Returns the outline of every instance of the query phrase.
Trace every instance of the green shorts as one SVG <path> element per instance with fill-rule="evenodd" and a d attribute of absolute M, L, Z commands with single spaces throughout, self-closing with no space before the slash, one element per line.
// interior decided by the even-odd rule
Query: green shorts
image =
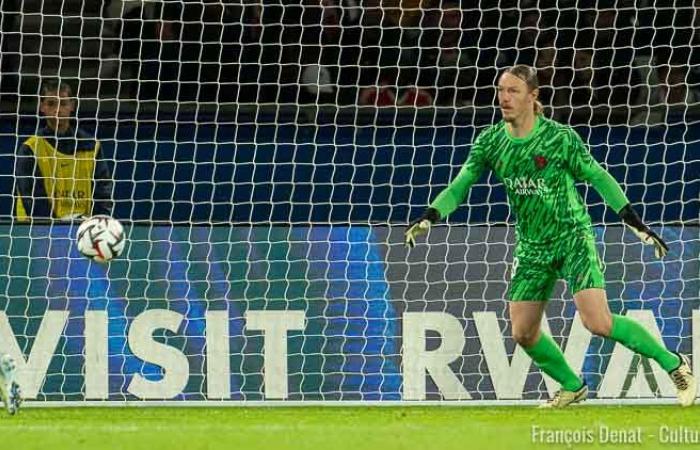
<path fill-rule="evenodd" d="M 546 245 L 519 243 L 516 247 L 513 262 L 508 298 L 512 301 L 545 301 L 549 300 L 557 279 L 565 279 L 572 294 L 584 289 L 593 288 L 604 288 L 604 266 L 598 255 L 595 244 L 595 239 L 591 233 L 579 233 L 563 239 L 555 243 Z"/>

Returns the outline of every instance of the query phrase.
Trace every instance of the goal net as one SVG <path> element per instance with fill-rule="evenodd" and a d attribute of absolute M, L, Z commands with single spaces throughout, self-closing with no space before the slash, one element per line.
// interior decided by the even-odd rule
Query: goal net
<path fill-rule="evenodd" d="M 484 176 L 472 189 L 467 202 L 410 252 L 402 245 L 405 228 L 459 171 L 478 132 L 500 119 L 493 86 L 501 69 L 519 63 L 537 66 L 546 116 L 575 126 L 594 155 L 619 182 L 643 219 L 669 243 L 670 254 L 660 261 L 628 231 L 589 186 L 579 186 L 593 220 L 598 249 L 606 267 L 607 292 L 613 312 L 638 318 L 671 349 L 690 355 L 700 370 L 699 103 L 697 11 L 693 2 L 647 1 L 633 2 L 397 0 L 203 1 L 174 2 L 138 1 L 91 2 L 26 0 L 2 2 L 0 164 L 0 350 L 15 357 L 25 397 L 39 404 L 98 401 L 206 401 L 216 405 L 239 401 L 401 401 L 528 402 L 550 397 L 558 386 L 539 372 L 512 339 L 505 299 L 514 242 L 513 224 L 504 189 L 493 175 Z M 584 330 L 566 286 L 559 282 L 542 324 L 562 347 L 571 366 L 585 378 L 595 398 L 614 402 L 671 400 L 676 392 L 660 367 Z M 64 161 L 95 156 L 109 167 L 111 215 L 123 223 L 129 239 L 124 254 L 105 266 L 80 256 L 74 243 L 79 220 L 65 220 L 84 198 L 56 186 L 90 185 L 89 194 L 99 191 L 91 177 L 61 170 Z M 39 102 L 62 93 L 41 91 L 42 83 L 57 77 L 76 100 L 71 129 L 55 131 Z"/>

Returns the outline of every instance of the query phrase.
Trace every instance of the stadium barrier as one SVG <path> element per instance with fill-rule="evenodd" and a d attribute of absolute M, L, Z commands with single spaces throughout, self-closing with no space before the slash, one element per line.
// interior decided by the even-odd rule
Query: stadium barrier
<path fill-rule="evenodd" d="M 234 403 L 268 400 L 345 402 L 448 401 L 491 403 L 538 399 L 552 393 L 556 384 L 536 371 L 527 355 L 511 341 L 504 299 L 513 234 L 508 227 L 438 227 L 431 234 L 431 247 L 419 247 L 409 255 L 402 244 L 402 227 L 334 226 L 287 227 L 277 226 L 130 226 L 126 255 L 106 266 L 89 262 L 78 254 L 72 238 L 76 225 L 13 225 L 0 226 L 0 283 L 6 293 L 0 301 L 0 349 L 16 357 L 26 396 L 37 404 L 143 401 Z M 697 298 L 698 249 L 697 228 L 665 227 L 663 238 L 682 253 L 661 263 L 620 227 L 596 227 L 598 243 L 603 247 L 611 309 L 637 317 L 671 347 L 693 355 L 697 371 L 700 360 L 700 311 Z M 558 286 L 543 325 L 552 332 L 575 369 L 581 371 L 597 399 L 671 400 L 675 394 L 671 382 L 659 367 L 585 331 L 562 284 Z"/>

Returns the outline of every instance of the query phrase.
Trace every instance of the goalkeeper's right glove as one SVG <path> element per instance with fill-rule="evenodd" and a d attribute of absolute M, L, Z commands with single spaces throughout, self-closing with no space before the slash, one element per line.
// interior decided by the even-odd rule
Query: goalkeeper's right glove
<path fill-rule="evenodd" d="M 426 234 L 429 230 L 432 224 L 433 224 L 440 220 L 440 213 L 434 208 L 429 207 L 422 216 L 410 223 L 405 233 L 405 245 L 411 248 L 416 246 L 416 238 L 421 235 Z"/>
<path fill-rule="evenodd" d="M 663 258 L 668 252 L 668 246 L 657 234 L 644 224 L 639 216 L 629 203 L 618 213 L 618 214 L 627 227 L 644 243 L 649 245 L 653 245 L 655 250 L 655 254 L 657 258 Z"/>

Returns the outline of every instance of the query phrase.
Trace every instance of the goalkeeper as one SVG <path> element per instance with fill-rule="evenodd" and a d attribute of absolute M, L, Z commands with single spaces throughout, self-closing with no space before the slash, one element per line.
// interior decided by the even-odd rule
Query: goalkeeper
<path fill-rule="evenodd" d="M 505 185 L 511 207 L 516 217 L 516 246 L 508 295 L 514 338 L 541 370 L 558 382 L 562 388 L 543 407 L 560 408 L 587 399 L 588 387 L 569 365 L 554 340 L 540 328 L 543 312 L 557 279 L 565 278 L 585 328 L 594 334 L 612 339 L 637 353 L 654 360 L 669 374 L 676 388 L 680 404 L 687 406 L 694 402 L 697 388 L 687 357 L 670 351 L 635 320 L 609 312 L 602 265 L 596 250 L 591 221 L 584 203 L 574 186 L 577 179 L 590 183 L 630 229 L 646 244 L 653 245 L 657 257 L 662 258 L 669 250 L 664 241 L 644 224 L 613 177 L 591 156 L 581 138 L 572 128 L 543 117 L 541 103 L 537 100 L 538 88 L 536 69 L 519 64 L 506 70 L 500 77 L 497 89 L 503 120 L 482 132 L 477 138 L 461 171 L 446 189 L 439 194 L 420 218 L 410 224 L 405 236 L 407 246 L 414 246 L 416 237 L 427 232 L 432 224 L 446 217 L 462 203 L 473 183 L 477 181 L 485 168 L 491 169 Z"/>

